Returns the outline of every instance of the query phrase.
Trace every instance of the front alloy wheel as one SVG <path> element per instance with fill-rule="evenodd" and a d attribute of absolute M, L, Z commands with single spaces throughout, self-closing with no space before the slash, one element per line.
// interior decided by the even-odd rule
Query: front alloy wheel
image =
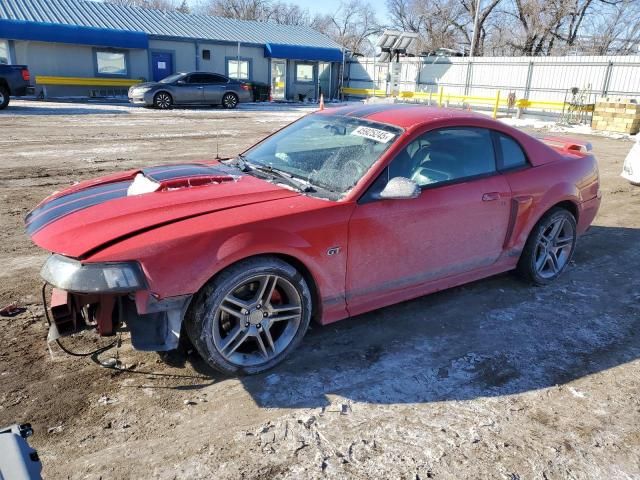
<path fill-rule="evenodd" d="M 211 366 L 224 373 L 235 374 L 247 374 L 258 373 L 279 364 L 301 340 L 308 327 L 310 318 L 311 300 L 309 289 L 301 275 L 290 265 L 276 258 L 259 258 L 248 260 L 235 265 L 224 271 L 205 287 L 195 300 L 195 305 L 187 319 L 187 331 L 192 341 L 200 353 Z"/>
<path fill-rule="evenodd" d="M 165 92 L 161 92 L 156 94 L 154 98 L 154 104 L 157 108 L 162 109 L 168 109 L 172 107 L 173 101 L 171 95 Z"/>

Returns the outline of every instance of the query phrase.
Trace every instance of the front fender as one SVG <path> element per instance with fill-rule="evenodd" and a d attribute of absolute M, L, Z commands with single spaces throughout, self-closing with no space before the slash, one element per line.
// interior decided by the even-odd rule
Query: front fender
<path fill-rule="evenodd" d="M 300 212 L 284 217 L 252 221 L 252 217 L 268 215 L 267 208 L 235 209 L 201 216 L 150 230 L 112 245 L 97 253 L 87 260 L 93 262 L 126 259 L 139 261 L 147 278 L 150 294 L 160 299 L 194 294 L 216 274 L 237 261 L 257 255 L 279 255 L 293 258 L 307 269 L 313 279 L 323 311 L 323 317 L 345 316 L 345 280 L 347 249 L 347 227 L 352 205 L 323 202 L 323 206 L 332 206 L 309 212 Z M 329 256 L 328 251 L 337 247 L 338 252 Z M 290 202 L 300 202 L 299 197 L 294 197 Z"/>

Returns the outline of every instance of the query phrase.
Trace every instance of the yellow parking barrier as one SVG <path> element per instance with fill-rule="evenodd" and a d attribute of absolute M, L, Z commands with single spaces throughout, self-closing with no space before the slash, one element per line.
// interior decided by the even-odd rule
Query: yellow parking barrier
<path fill-rule="evenodd" d="M 127 78 L 111 78 L 89 77 L 71 77 L 45 76 L 37 75 L 35 78 L 35 83 L 39 85 L 54 85 L 77 86 L 101 86 L 124 87 L 128 87 L 142 82 L 143 80 Z"/>
<path fill-rule="evenodd" d="M 497 93 L 495 101 L 495 103 L 492 116 L 495 120 L 497 117 L 497 115 L 500 102 L 500 90 L 498 90 Z"/>
<path fill-rule="evenodd" d="M 347 95 L 362 96 L 383 96 L 381 97 L 387 96 L 386 91 L 382 90 L 372 89 L 364 89 L 347 87 L 343 87 L 342 92 Z"/>
<path fill-rule="evenodd" d="M 500 107 L 509 107 L 509 102 L 508 98 L 502 98 L 499 90 L 495 97 L 486 97 L 445 93 L 444 88 L 440 87 L 437 93 L 437 105 L 444 106 L 444 99 L 448 103 L 456 103 L 474 105 L 484 105 L 492 107 L 495 116 L 497 111 Z M 560 101 L 551 101 L 520 99 L 515 102 L 515 107 L 522 109 L 550 110 L 561 111 L 566 108 L 570 104 Z M 381 90 L 365 89 L 358 89 L 345 87 L 343 91 L 346 95 L 365 96 L 388 96 L 385 91 Z M 398 98 L 420 100 L 425 99 L 431 100 L 434 96 L 434 92 L 422 92 L 400 91 Z M 593 105 L 585 105 L 580 108 L 584 111 L 593 111 Z"/>

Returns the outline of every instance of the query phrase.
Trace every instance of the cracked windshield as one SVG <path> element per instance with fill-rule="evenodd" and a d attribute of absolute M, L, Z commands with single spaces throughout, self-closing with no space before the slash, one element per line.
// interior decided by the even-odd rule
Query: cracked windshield
<path fill-rule="evenodd" d="M 342 197 L 355 185 L 390 146 L 401 132 L 398 128 L 354 118 L 338 117 L 325 115 L 306 117 L 270 137 L 244 154 L 243 158 L 251 165 L 283 172 L 295 179 L 300 179 L 308 183 L 310 187 L 307 191 L 313 192 L 317 189 L 321 191 L 320 195 L 335 199 Z"/>

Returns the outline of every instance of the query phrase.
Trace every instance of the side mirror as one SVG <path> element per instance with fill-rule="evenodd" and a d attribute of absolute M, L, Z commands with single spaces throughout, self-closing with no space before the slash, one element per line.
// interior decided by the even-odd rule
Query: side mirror
<path fill-rule="evenodd" d="M 379 195 L 379 198 L 384 199 L 411 199 L 419 197 L 421 193 L 421 189 L 416 182 L 404 177 L 395 177 L 388 181 L 388 183 Z"/>
<path fill-rule="evenodd" d="M 179 80 L 175 83 L 178 85 L 182 85 L 186 84 L 186 81 L 184 80 Z"/>

